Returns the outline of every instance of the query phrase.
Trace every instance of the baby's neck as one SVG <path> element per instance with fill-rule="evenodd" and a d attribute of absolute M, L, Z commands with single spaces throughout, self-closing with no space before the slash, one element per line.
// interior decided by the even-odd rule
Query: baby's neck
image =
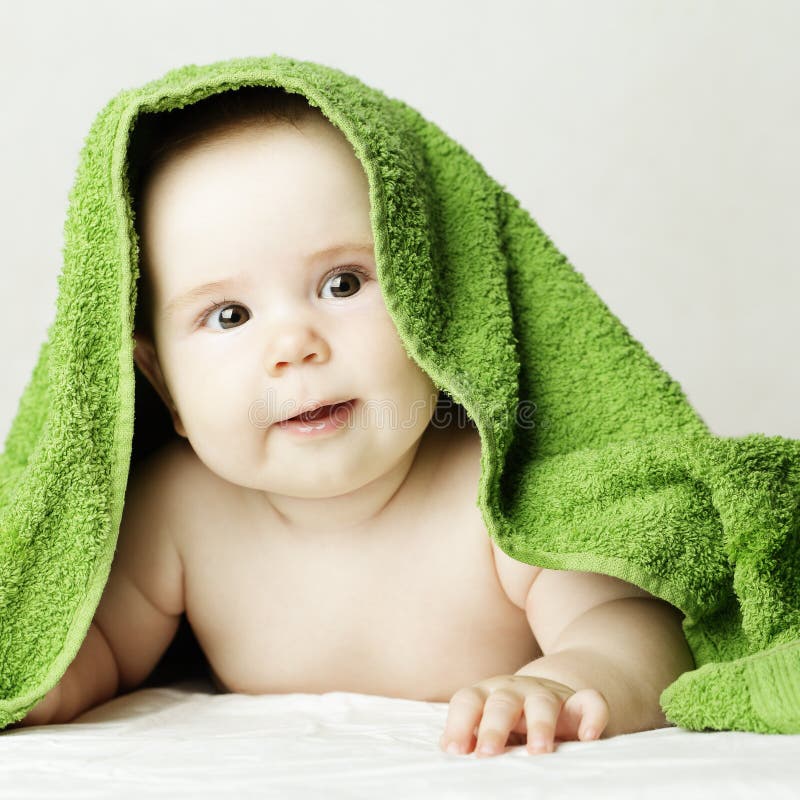
<path fill-rule="evenodd" d="M 394 508 L 402 503 L 407 492 L 415 494 L 411 484 L 426 478 L 423 474 L 435 459 L 438 449 L 433 442 L 435 428 L 430 426 L 395 466 L 374 480 L 350 492 L 333 497 L 319 498 L 294 497 L 252 490 L 257 496 L 256 501 L 267 505 L 268 512 L 274 514 L 280 530 L 295 538 L 316 538 L 322 533 L 326 537 L 335 536 L 359 538 L 363 535 L 367 535 L 391 516 Z"/>

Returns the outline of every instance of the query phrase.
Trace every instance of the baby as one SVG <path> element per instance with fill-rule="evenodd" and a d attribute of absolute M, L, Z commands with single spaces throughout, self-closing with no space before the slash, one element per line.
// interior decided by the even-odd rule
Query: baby
<path fill-rule="evenodd" d="M 211 97 L 170 115 L 181 124 L 154 150 L 135 198 L 141 249 L 134 360 L 170 412 L 176 437 L 131 467 L 115 556 L 108 581 L 82 648 L 59 683 L 18 725 L 59 723 L 142 684 L 168 648 L 184 612 L 222 690 L 248 694 L 345 691 L 450 703 L 441 747 L 451 752 L 493 754 L 526 740 L 529 753 L 551 752 L 556 738 L 582 740 L 666 726 L 658 701 L 661 690 L 694 665 L 677 609 L 631 584 L 605 575 L 544 569 L 512 560 L 491 540 L 475 500 L 481 471 L 481 439 L 475 427 L 437 420 L 438 391 L 430 377 L 409 357 L 387 310 L 377 274 L 367 175 L 345 135 L 300 96 L 256 88 Z"/>

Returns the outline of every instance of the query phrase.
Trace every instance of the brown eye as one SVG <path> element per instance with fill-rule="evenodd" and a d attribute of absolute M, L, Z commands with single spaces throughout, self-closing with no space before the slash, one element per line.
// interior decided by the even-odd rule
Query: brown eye
<path fill-rule="evenodd" d="M 369 278 L 363 271 L 356 267 L 351 266 L 340 269 L 331 275 L 327 283 L 330 283 L 333 299 L 340 299 L 352 296 L 358 291 L 362 283 Z"/>
<path fill-rule="evenodd" d="M 233 303 L 226 305 L 221 303 L 215 305 L 206 316 L 204 321 L 212 320 L 218 320 L 220 323 L 220 329 L 225 330 L 237 327 L 245 320 L 244 315 L 249 319 L 249 314 L 243 306 Z"/>

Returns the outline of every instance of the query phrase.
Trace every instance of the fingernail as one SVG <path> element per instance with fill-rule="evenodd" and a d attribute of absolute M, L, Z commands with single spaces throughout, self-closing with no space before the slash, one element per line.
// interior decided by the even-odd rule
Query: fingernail
<path fill-rule="evenodd" d="M 447 747 L 447 752 L 453 754 L 460 754 L 461 750 L 460 746 L 455 742 L 450 742 Z"/>
<path fill-rule="evenodd" d="M 531 745 L 533 749 L 538 750 L 546 748 L 546 741 L 542 738 L 534 738 Z"/>
<path fill-rule="evenodd" d="M 592 728 L 587 728 L 584 732 L 584 739 L 587 739 L 594 738 L 596 733 L 594 729 Z"/>

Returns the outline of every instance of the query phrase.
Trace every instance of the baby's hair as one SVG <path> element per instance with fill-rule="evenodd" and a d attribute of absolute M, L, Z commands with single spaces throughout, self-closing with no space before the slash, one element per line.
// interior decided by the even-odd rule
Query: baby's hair
<path fill-rule="evenodd" d="M 139 244 L 139 277 L 134 325 L 136 330 L 153 339 L 153 293 L 142 242 L 141 215 L 141 200 L 145 187 L 157 169 L 193 146 L 215 140 L 246 124 L 259 123 L 287 124 L 297 127 L 296 123 L 314 114 L 321 115 L 321 111 L 308 103 L 304 96 L 286 91 L 283 87 L 247 86 L 234 90 L 225 90 L 192 104 L 164 112 L 142 114 L 135 123 L 128 149 L 128 178 L 135 233 Z"/>

